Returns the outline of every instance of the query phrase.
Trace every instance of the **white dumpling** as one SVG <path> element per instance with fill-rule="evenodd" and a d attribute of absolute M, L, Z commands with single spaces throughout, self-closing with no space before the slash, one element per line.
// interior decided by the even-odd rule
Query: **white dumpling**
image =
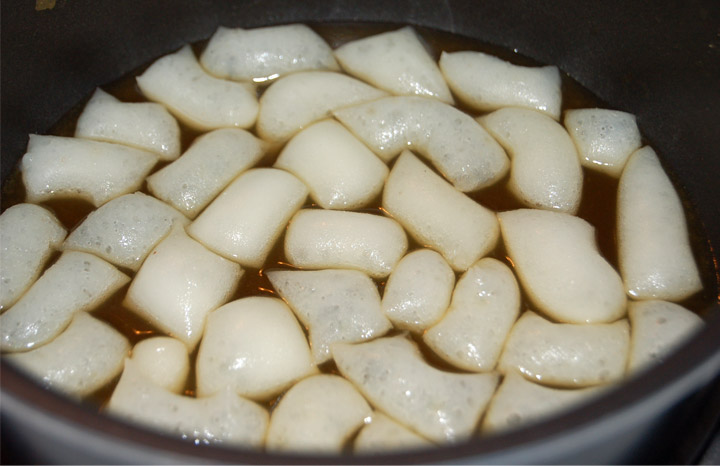
<path fill-rule="evenodd" d="M 122 102 L 98 87 L 95 92 L 84 108 L 76 124 L 75 137 L 123 144 L 156 153 L 161 160 L 174 160 L 180 155 L 181 145 L 179 124 L 161 104 L 144 102 Z"/>
<path fill-rule="evenodd" d="M 0 215 L 0 311 L 4 311 L 14 304 L 39 276 L 45 264 L 55 250 L 63 241 L 67 233 L 64 227 L 52 213 L 44 208 L 33 204 L 21 203 L 10 207 Z"/>
<path fill-rule="evenodd" d="M 88 395 L 110 383 L 122 370 L 124 360 L 130 350 L 130 346 L 126 338 L 111 326 L 92 317 L 85 312 L 77 312 L 74 316 L 69 326 L 53 340 L 45 345 L 26 352 L 3 355 L 4 359 L 15 364 L 45 386 L 58 390 L 70 396 L 79 398 Z"/>
<path fill-rule="evenodd" d="M 304 204 L 308 194 L 307 186 L 287 171 L 271 168 L 256 168 L 243 173 L 230 184 L 196 219 L 188 228 L 189 234 L 215 252 L 246 267 L 260 268 L 293 215 Z"/>
<path fill-rule="evenodd" d="M 184 342 L 190 351 L 196 346 L 202 335 L 207 314 L 226 302 L 235 290 L 243 273 L 240 266 L 212 252 L 186 234 L 182 227 L 176 227 L 152 250 L 133 279 L 124 301 L 125 306 L 146 319 L 158 328 Z"/>
<path fill-rule="evenodd" d="M 336 375 L 321 374 L 304 379 L 287 391 L 273 410 L 267 435 L 266 447 L 268 451 L 283 452 L 303 452 L 317 454 L 340 453 L 346 441 L 361 427 L 373 411 L 367 402 L 351 383 Z"/>
<path fill-rule="evenodd" d="M 197 389 L 198 396 L 205 397 L 223 390 L 228 387 L 239 394 L 253 399 L 264 400 L 278 394 L 298 380 L 317 372 L 304 332 L 291 310 L 279 299 L 267 297 L 248 297 L 228 303 L 209 315 L 206 330 L 198 352 L 196 367 Z"/>
<path fill-rule="evenodd" d="M 572 323 L 592 323 L 613 322 L 625 315 L 627 300 L 621 278 L 615 270 L 601 255 L 597 247 L 593 225 L 580 218 L 564 213 L 532 209 L 519 209 L 498 213 L 503 240 L 520 282 L 532 302 L 546 314 L 557 320 Z"/>
<path fill-rule="evenodd" d="M 0 350 L 5 351 L 21 351 L 35 348 L 47 343 L 61 333 L 71 321 L 75 313 L 93 310 L 128 282 L 130 278 L 105 261 L 91 254 L 74 251 L 66 251 L 42 275 L 18 301 L 7 311 L 0 316 Z"/>
<path fill-rule="evenodd" d="M 380 194 L 389 170 L 381 160 L 341 124 L 333 120 L 325 120 L 314 124 L 300 131 L 285 145 L 274 166 L 291 172 L 308 186 L 312 199 L 322 207 L 328 209 L 357 209 L 367 205 Z"/>
<path fill-rule="evenodd" d="M 383 278 L 389 275 L 407 250 L 408 244 L 407 236 L 401 226 L 393 219 L 379 215 L 357 212 L 314 209 L 302 209 L 291 220 L 285 239 L 285 252 L 289 261 L 297 267 L 314 269 L 337 268 L 355 269 L 365 272 L 373 278 Z"/>
<path fill-rule="evenodd" d="M 26 202 L 37 203 L 57 198 L 79 198 L 89 201 L 96 207 L 118 196 L 136 191 L 141 187 L 145 177 L 155 165 L 158 159 L 156 154 L 122 145 L 77 138 L 37 135 L 30 135 L 27 151 L 21 161 L 22 178 L 26 189 Z"/>
<path fill-rule="evenodd" d="M 566 411 L 597 396 L 603 391 L 604 387 L 593 387 L 574 389 L 563 389 L 548 387 L 532 382 L 515 372 L 509 372 L 504 378 L 492 399 L 483 418 L 482 428 L 484 432 L 498 432 L 526 425 Z"/>
<path fill-rule="evenodd" d="M 526 311 L 513 326 L 498 364 L 498 370 L 505 374 L 515 370 L 521 373 L 527 378 L 544 384 L 570 388 L 604 384 L 621 379 L 625 374 L 630 342 L 630 327 L 626 319 L 607 324 L 575 324 L 553 323 L 530 311 Z"/>
<path fill-rule="evenodd" d="M 375 407 L 434 442 L 443 443 L 455 443 L 466 439 L 471 436 L 498 382 L 497 373 L 464 374 L 439 371 L 425 362 L 417 346 L 405 337 L 401 336 L 382 338 L 365 343 L 353 344 L 338 343 L 332 347 L 333 356 L 341 373 L 355 385 Z"/>
<path fill-rule="evenodd" d="M 466 271 L 459 280 L 454 290 L 450 307 L 442 320 L 427 330 L 423 335 L 423 341 L 437 354 L 448 362 L 461 369 L 477 372 L 493 370 L 500 355 L 507 337 L 520 311 L 520 290 L 512 272 L 507 266 L 493 258 L 483 258 Z"/>
<path fill-rule="evenodd" d="M 281 78 L 268 87 L 260 97 L 260 108 L 257 121 L 257 133 L 264 139 L 274 141 L 283 141 L 289 138 L 296 132 L 316 121 L 330 117 L 333 110 L 387 96 L 387 93 L 344 74 L 326 71 L 307 71 L 294 73 Z"/>
<path fill-rule="evenodd" d="M 334 53 L 342 68 L 348 73 L 396 95 L 416 95 L 436 98 L 446 103 L 453 104 L 453 98 L 440 70 L 412 27 L 407 26 L 400 29 L 382 33 L 349 42 L 337 48 Z"/>
<path fill-rule="evenodd" d="M 578 149 L 581 165 L 608 174 L 614 177 L 619 177 L 630 155 L 642 146 L 642 142 L 635 116 L 629 113 L 615 110 L 596 108 L 572 109 L 565 112 L 564 125 Z"/>
<path fill-rule="evenodd" d="M 476 110 L 484 112 L 492 111 L 504 107 L 522 107 L 540 111 L 557 120 L 560 116 L 562 99 L 560 74 L 556 66 L 528 67 L 515 65 L 494 56 L 475 51 L 460 51 L 451 53 L 443 52 L 438 63 L 450 87 L 460 101 Z"/>
<path fill-rule="evenodd" d="M 631 328 L 631 342 L 628 366 L 629 372 L 647 368 L 660 363 L 674 350 L 704 327 L 704 321 L 696 314 L 675 303 L 657 300 L 645 300 L 647 301 L 630 302 L 628 311 Z"/>
<path fill-rule="evenodd" d="M 382 206 L 390 215 L 403 225 L 418 242 L 441 253 L 454 270 L 463 271 L 495 247 L 499 234 L 499 227 L 495 213 L 460 192 L 425 165 L 409 151 L 405 151 L 396 162 L 387 180 L 383 194 Z"/>
<path fill-rule="evenodd" d="M 320 69 L 337 70 L 338 66 L 329 45 L 309 27 L 303 24 L 291 24 L 250 29 L 219 27 L 210 40 L 200 58 L 203 67 L 216 76 L 239 81 L 247 81 L 264 82 L 292 72 Z"/>
<path fill-rule="evenodd" d="M 420 333 L 438 321 L 448 308 L 455 283 L 455 275 L 452 269 L 443 256 L 431 249 L 420 249 L 412 252 L 403 257 L 389 277 L 385 286 L 382 299 L 382 308 L 384 313 L 397 328 Z"/>
<path fill-rule="evenodd" d="M 412 149 L 424 156 L 459 190 L 465 192 L 474 191 L 490 185 L 502 178 L 508 171 L 509 161 L 502 147 L 473 118 L 452 106 L 433 99 L 420 97 L 396 97 L 384 98 L 334 111 L 334 115 L 381 158 L 387 163 L 405 149 Z"/>
<path fill-rule="evenodd" d="M 378 411 L 373 411 L 370 422 L 363 426 L 353 443 L 353 450 L 355 454 L 376 454 L 420 449 L 432 447 L 434 444 L 420 435 L 382 413 Z"/>
<path fill-rule="evenodd" d="M 330 269 L 314 271 L 292 270 L 273 270 L 266 273 L 276 291 L 289 305 L 308 330 L 310 343 L 315 363 L 321 364 L 331 359 L 330 346 L 338 342 L 354 343 L 368 340 L 381 336 L 391 329 L 392 325 L 382 312 L 379 292 L 376 285 L 365 273 L 355 270 L 335 270 Z"/>
<path fill-rule="evenodd" d="M 212 445 L 233 445 L 245 448 L 262 447 L 269 422 L 269 415 L 266 409 L 256 403 L 239 396 L 228 389 L 209 397 L 194 398 L 177 394 L 157 385 L 144 376 L 134 360 L 127 358 L 122 375 L 104 411 L 108 414 L 155 429 L 161 433 L 168 434 L 199 444 Z"/>
<path fill-rule="evenodd" d="M 679 197 L 653 149 L 647 146 L 634 153 L 628 161 L 620 179 L 617 204 L 617 230 L 620 271 L 628 294 L 635 299 L 658 299 L 670 301 L 681 301 L 702 289 L 702 282 L 692 251 L 683 207 Z"/>
<path fill-rule="evenodd" d="M 188 349 L 184 343 L 176 338 L 164 336 L 157 336 L 142 340 L 133 346 L 131 358 L 140 373 L 155 384 L 169 391 L 176 393 L 181 393 L 186 383 L 190 368 Z"/>
<path fill-rule="evenodd" d="M 179 159 L 157 171 L 147 178 L 148 189 L 153 195 L 166 202 L 185 214 L 189 218 L 193 219 L 237 176 L 257 163 L 264 154 L 266 145 L 250 133 L 242 129 L 230 128 L 222 128 L 199 136 Z"/>
<path fill-rule="evenodd" d="M 583 173 L 578 154 L 573 142 L 565 129 L 556 121 L 546 115 L 533 110 L 509 107 L 501 109 L 477 119 L 500 143 L 507 151 L 511 159 L 510 177 L 508 186 L 525 206 L 565 212 L 573 214 L 577 212 L 581 199 L 583 187 Z"/>
<path fill-rule="evenodd" d="M 202 131 L 226 127 L 249 128 L 255 123 L 259 107 L 254 88 L 251 84 L 231 82 L 211 76 L 199 64 L 190 46 L 186 45 L 176 52 L 165 56 L 157 60 L 141 75 L 135 78 L 141 91 L 148 99 L 165 105 L 176 117 L 189 126 Z"/>
<path fill-rule="evenodd" d="M 110 201 L 91 213 L 72 231 L 63 244 L 64 250 L 77 250 L 92 253 L 116 265 L 137 271 L 147 255 L 156 244 L 169 233 L 174 224 L 182 226 L 189 224 L 189 220 L 179 212 L 161 201 L 142 193 L 138 192 L 121 196 Z"/>

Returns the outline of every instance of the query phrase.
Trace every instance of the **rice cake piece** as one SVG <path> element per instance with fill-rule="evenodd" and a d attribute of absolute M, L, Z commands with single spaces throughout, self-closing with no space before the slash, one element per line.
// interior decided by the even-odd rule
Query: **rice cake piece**
<path fill-rule="evenodd" d="M 357 343 L 381 336 L 391 329 L 392 325 L 382 312 L 379 292 L 376 285 L 365 273 L 355 270 L 335 270 L 329 269 L 313 271 L 293 270 L 271 270 L 266 273 L 275 290 L 288 304 L 308 331 L 310 344 L 315 362 L 319 365 L 331 359 L 330 346 L 338 342 Z"/>
<path fill-rule="evenodd" d="M 498 382 L 497 373 L 467 374 L 444 372 L 434 368 L 424 361 L 418 347 L 403 335 L 387 337 L 360 344 L 337 343 L 333 346 L 332 353 L 341 374 L 351 381 L 375 407 L 432 441 L 439 443 L 457 443 L 471 436 Z"/>
<path fill-rule="evenodd" d="M 574 142 L 579 153 L 581 165 L 605 173 L 616 178 L 620 176 L 625 165 L 631 154 L 641 147 L 642 143 L 640 134 L 636 121 L 636 117 L 632 114 L 620 111 L 600 108 L 587 108 L 583 109 L 572 109 L 565 112 L 564 119 L 564 125 Z"/>
<path fill-rule="evenodd" d="M 596 243 L 594 227 L 583 219 L 564 213 L 533 209 L 519 209 L 498 214 L 503 239 L 509 256 L 513 263 L 520 282 L 534 305 L 549 316 L 560 321 L 572 323 L 602 323 L 613 322 L 625 315 L 627 300 L 621 278 L 612 266 L 601 256 Z"/>
<path fill-rule="evenodd" d="M 307 127 L 294 136 L 285 146 L 273 166 L 289 171 L 296 176 L 308 186 L 312 199 L 325 209 L 343 209 L 347 210 L 365 207 L 380 194 L 389 171 L 388 167 L 371 151 L 341 124 L 333 120 L 325 120 Z"/>
<path fill-rule="evenodd" d="M 77 250 L 92 253 L 116 265 L 137 271 L 145 258 L 156 244 L 169 233 L 174 224 L 185 226 L 189 224 L 189 220 L 181 213 L 165 203 L 145 194 L 139 192 L 121 196 L 110 201 L 91 213 L 72 231 L 63 244 L 63 250 Z"/>
<path fill-rule="evenodd" d="M 181 394 L 186 384 L 190 368 L 188 349 L 184 343 L 176 338 L 165 336 L 155 336 L 136 343 L 132 350 L 131 358 L 140 373 L 155 384 L 169 391 Z"/>
<path fill-rule="evenodd" d="M 412 27 L 407 26 L 400 29 L 382 33 L 345 43 L 334 51 L 335 57 L 346 72 L 382 89 L 397 95 L 415 95 L 435 98 L 452 105 L 454 100 L 439 68 Z"/>
<path fill-rule="evenodd" d="M 647 146 L 634 153 L 628 161 L 620 179 L 617 204 L 617 232 L 620 270 L 628 295 L 636 299 L 658 299 L 670 301 L 680 301 L 702 290 L 702 283 L 690 244 L 689 234 L 682 203 L 670 180 L 664 171 L 656 154 L 651 147 Z"/>
<path fill-rule="evenodd" d="M 520 312 L 521 303 L 520 290 L 513 272 L 503 263 L 493 258 L 483 258 L 466 271 L 455 286 L 450 307 L 442 319 L 423 334 L 423 341 L 437 354 L 443 359 L 458 368 L 474 372 L 490 371 L 494 369 L 508 335 Z"/>
<path fill-rule="evenodd" d="M 235 128 L 221 128 L 202 135 L 193 141 L 192 145 L 185 151 L 179 159 L 157 171 L 147 178 L 147 185 L 150 192 L 155 196 L 171 205 L 192 220 L 234 179 L 243 172 L 255 165 L 265 153 L 267 145 L 247 131 Z"/>
<path fill-rule="evenodd" d="M 343 211 L 311 209 L 302 209 L 291 220 L 285 239 L 285 253 L 290 262 L 297 267 L 315 269 L 335 268 L 361 270 L 373 278 L 383 278 L 389 275 L 407 250 L 408 242 L 405 232 L 395 220 L 383 216 L 366 213 Z"/>
<path fill-rule="evenodd" d="M 261 138 L 272 141 L 285 141 L 298 131 L 317 121 L 330 117 L 333 110 L 373 100 L 387 95 L 387 93 L 363 82 L 341 73 L 328 71 L 309 71 L 294 73 L 280 78 L 266 89 L 260 99 L 260 108 L 257 121 L 257 131 Z"/>
<path fill-rule="evenodd" d="M 150 253 L 133 279 L 123 304 L 167 334 L 180 340 L 192 351 L 202 336 L 207 315 L 227 301 L 233 294 L 243 273 L 242 269 L 239 265 L 216 254 L 188 236 L 182 227 L 175 227 Z"/>
<path fill-rule="evenodd" d="M 436 169 L 458 189 L 464 192 L 475 191 L 492 184 L 501 179 L 508 171 L 510 163 L 503 149 L 487 131 L 471 117 L 452 106 L 430 98 L 418 97 L 394 96 L 344 108 L 333 112 L 336 118 L 347 127 L 382 159 L 388 163 L 404 149 L 412 149 L 428 159 Z"/>
<path fill-rule="evenodd" d="M 341 453 L 345 443 L 364 423 L 373 411 L 368 403 L 351 383 L 337 375 L 319 374 L 302 380 L 287 391 L 273 410 L 267 435 L 266 448 L 272 452 L 301 452 L 317 454 Z"/>
<path fill-rule="evenodd" d="M 235 392 L 250 399 L 265 400 L 278 394 L 300 379 L 317 372 L 305 334 L 289 307 L 281 299 L 266 297 L 247 297 L 228 303 L 209 315 L 204 338 L 200 345 L 196 363 L 197 393 L 202 397 L 211 395 L 229 387 Z"/>
<path fill-rule="evenodd" d="M 500 143 L 507 151 L 511 159 L 510 179 L 507 186 L 525 206 L 575 214 L 579 208 L 583 189 L 583 173 L 578 154 L 574 144 L 567 132 L 557 121 L 537 111 L 519 108 L 504 108 L 477 119 Z"/>
<path fill-rule="evenodd" d="M 124 360 L 130 350 L 130 345 L 126 338 L 111 326 L 90 316 L 85 312 L 76 312 L 68 327 L 53 340 L 44 345 L 26 352 L 3 355 L 3 358 L 25 371 L 44 386 L 58 390 L 71 397 L 78 398 L 86 396 L 110 383 L 113 379 L 122 372 Z"/>
<path fill-rule="evenodd" d="M 560 71 L 554 66 L 530 67 L 516 65 L 491 55 L 475 51 L 459 51 L 450 53 L 442 52 L 439 62 L 439 66 L 450 88 L 461 102 L 478 111 L 489 112 L 505 107 L 517 107 L 533 109 L 544 113 L 556 120 L 560 118 L 562 99 Z"/>
<path fill-rule="evenodd" d="M 630 328 L 627 320 L 623 319 L 607 324 L 575 324 L 553 323 L 531 311 L 525 311 L 513 326 L 498 364 L 498 370 L 505 374 L 516 370 L 531 380 L 559 387 L 575 388 L 603 384 L 619 380 L 625 375 L 630 343 Z"/>
<path fill-rule="evenodd" d="M 249 128 L 254 124 L 259 110 L 259 106 L 254 87 L 248 83 L 238 83 L 220 79 L 209 74 L 200 66 L 190 46 L 186 45 L 178 51 L 158 59 L 141 75 L 135 78 L 141 91 L 148 99 L 162 104 L 181 121 L 195 129 L 203 131 L 226 127 Z"/>
<path fill-rule="evenodd" d="M 356 454 L 366 454 L 370 455 L 375 454 L 413 450 L 429 448 L 435 445 L 433 443 L 379 411 L 374 411 L 371 416 L 370 422 L 365 424 L 359 432 L 353 443 L 353 452 Z"/>
<path fill-rule="evenodd" d="M 44 266 L 54 252 L 65 238 L 67 231 L 55 216 L 45 208 L 30 203 L 21 203 L 8 208 L 0 216 L 0 281 L 0 311 L 5 311 L 21 297 L 40 275 Z"/>
<path fill-rule="evenodd" d="M 411 236 L 420 243 L 440 252 L 454 270 L 463 271 L 495 247 L 499 234 L 499 227 L 495 213 L 470 198 L 456 189 L 436 174 L 409 151 L 405 151 L 396 162 L 387 180 L 383 194 L 382 206 L 388 213 L 407 229 Z"/>
<path fill-rule="evenodd" d="M 181 149 L 179 124 L 161 104 L 145 102 L 123 102 L 99 88 L 95 92 L 84 108 L 76 123 L 75 137 L 122 144 L 148 151 L 158 154 L 160 160 L 169 161 L 179 157 Z"/>
<path fill-rule="evenodd" d="M 443 316 L 449 305 L 455 283 L 455 273 L 445 259 L 436 251 L 423 248 L 414 251 L 404 256 L 389 277 L 385 286 L 382 299 L 382 308 L 384 313 L 397 328 L 414 332 L 420 333 L 438 321 Z"/>
<path fill-rule="evenodd" d="M 628 365 L 628 371 L 632 372 L 647 368 L 660 363 L 674 350 L 687 341 L 705 326 L 704 321 L 696 314 L 675 303 L 658 300 L 646 300 L 644 301 L 630 301 L 628 313 L 631 327 L 631 341 Z"/>
<path fill-rule="evenodd" d="M 577 406 L 597 396 L 604 391 L 607 387 L 592 387 L 573 389 L 563 389 L 548 387 L 532 382 L 515 372 L 509 372 L 504 378 L 488 406 L 482 425 L 482 431 L 487 432 L 499 432 L 530 424 L 561 413 Z"/>
<path fill-rule="evenodd" d="M 196 219 L 188 228 L 189 234 L 215 252 L 246 267 L 260 268 L 290 219 L 305 202 L 309 191 L 306 185 L 288 172 L 272 168 L 256 168 L 243 173 L 230 184 Z"/>
<path fill-rule="evenodd" d="M 91 254 L 75 251 L 65 251 L 56 262 L 47 269 L 14 306 L 0 316 L 0 350 L 5 351 L 24 351 L 44 345 L 57 336 L 69 325 L 75 313 L 92 310 L 105 301 L 114 293 L 130 281 L 130 278 L 105 261 Z"/>
<path fill-rule="evenodd" d="M 221 391 L 210 397 L 197 398 L 176 394 L 157 385 L 145 377 L 137 366 L 137 362 L 127 358 L 121 378 L 104 410 L 106 414 L 112 415 L 137 424 L 199 444 L 214 445 L 233 445 L 245 448 L 258 448 L 262 447 L 269 422 L 269 415 L 266 409 L 256 403 L 239 396 L 228 389 Z"/>
<path fill-rule="evenodd" d="M 339 68 L 329 45 L 306 24 L 289 24 L 248 29 L 219 27 L 211 38 L 200 58 L 203 67 L 217 77 L 240 81 L 266 82 L 292 72 L 312 70 L 338 70 Z"/>
<path fill-rule="evenodd" d="M 58 198 L 77 198 L 87 200 L 97 207 L 116 197 L 136 191 L 141 187 L 145 177 L 156 164 L 158 157 L 152 153 L 118 144 L 66 137 L 37 135 L 31 134 L 26 153 L 22 158 L 20 167 L 25 188 L 27 202 L 36 203 Z"/>

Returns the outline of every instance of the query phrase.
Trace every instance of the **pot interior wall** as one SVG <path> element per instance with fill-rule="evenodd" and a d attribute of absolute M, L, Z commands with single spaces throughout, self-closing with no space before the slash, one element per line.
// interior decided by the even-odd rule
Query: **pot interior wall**
<path fill-rule="evenodd" d="M 714 0 L 669 3 L 561 0 L 550 4 L 528 0 L 453 1 L 441 2 L 406 0 L 391 2 L 368 0 L 363 2 L 308 0 L 225 1 L 127 0 L 120 2 L 81 0 L 38 0 L 34 2 L 2 2 L 2 145 L 1 178 L 5 183 L 25 149 L 28 133 L 45 133 L 58 118 L 89 95 L 96 86 L 108 83 L 156 57 L 211 35 L 218 25 L 249 27 L 296 22 L 326 22 L 353 21 L 413 24 L 459 34 L 517 51 L 540 62 L 557 65 L 611 107 L 636 114 L 641 131 L 655 147 L 691 210 L 691 227 L 701 234 L 696 243 L 711 295 L 718 296 L 718 258 L 720 247 L 720 188 L 717 177 L 720 172 L 720 32 L 720 10 Z M 643 383 L 658 386 L 688 374 L 687 364 L 703 364 L 715 351 L 720 325 L 716 309 L 711 312 L 709 330 L 689 346 L 683 358 L 670 359 L 666 368 L 653 372 L 627 388 L 643 392 Z M 435 462 L 456 455 L 475 455 L 495 449 L 514 446 L 524 440 L 511 436 L 500 438 L 494 447 L 485 443 L 425 457 Z M 619 408 L 628 400 L 609 401 L 584 416 L 591 417 L 605 409 Z M 11 383 L 23 384 L 22 378 L 3 367 Z M 541 438 L 531 430 L 523 433 L 525 440 L 535 441 Z M 548 430 L 560 432 L 565 426 L 560 422 L 548 424 Z M 579 424 L 588 420 L 581 417 L 573 421 Z M 80 418 L 95 415 L 82 411 Z M 126 426 L 110 428 L 125 432 Z M 256 462 L 263 458 L 250 456 Z"/>

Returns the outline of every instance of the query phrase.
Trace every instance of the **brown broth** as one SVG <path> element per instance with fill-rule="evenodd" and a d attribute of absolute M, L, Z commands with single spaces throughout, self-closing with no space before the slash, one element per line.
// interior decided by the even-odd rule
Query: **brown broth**
<path fill-rule="evenodd" d="M 595 171 L 584 169 L 584 187 L 578 216 L 586 220 L 596 228 L 596 236 L 601 253 L 614 267 L 618 267 L 615 214 L 618 180 Z M 105 303 L 93 312 L 94 316 L 110 324 L 127 337 L 132 345 L 145 338 L 163 333 L 122 305 L 128 286 L 117 292 Z M 437 59 L 442 51 L 477 50 L 492 54 L 518 65 L 530 66 L 539 64 L 511 51 L 447 33 L 421 28 L 415 28 L 425 41 L 432 56 Z M 292 268 L 284 254 L 283 245 L 284 236 L 280 236 L 262 269 L 246 269 L 239 285 L 231 300 L 252 296 L 277 296 L 264 270 L 278 268 Z M 311 26 L 334 48 L 349 41 L 397 28 L 396 24 L 316 24 Z M 494 185 L 469 195 L 472 199 L 495 211 L 504 211 L 524 207 L 508 189 L 506 178 Z M 60 199 L 44 203 L 70 231 L 76 226 L 95 208 L 87 201 Z M 588 91 L 562 73 L 563 111 L 572 108 L 608 107 Z M 102 87 L 105 91 L 126 102 L 139 102 L 145 100 L 135 81 L 135 77 L 143 72 L 150 64 L 145 64 L 129 75 Z M 12 178 L 3 185 L 2 210 L 24 201 L 25 192 L 18 169 Z M 57 123 L 49 133 L 60 136 L 73 136 L 77 120 L 90 95 Z M 435 354 L 422 340 L 422 335 L 410 335 L 418 344 L 425 358 L 432 366 L 446 371 L 461 372 Z M 118 379 L 95 392 L 87 400 L 101 406 L 107 401 Z M 182 151 L 186 150 L 200 133 L 180 123 Z M 695 311 L 703 308 L 709 299 L 702 294 L 680 303 Z M 191 354 L 191 370 L 184 393 L 193 397 L 195 389 L 194 364 L 198 349 Z M 271 166 L 282 147 L 272 147 L 257 166 Z M 501 241 L 494 251 L 489 255 L 512 267 Z M 374 202 L 362 211 L 382 215 L 379 196 Z M 332 360 L 319 368 L 326 373 L 339 373 Z M 200 54 L 208 41 L 202 41 L 192 45 L 196 53 Z M 526 295 L 522 296 L 522 309 L 534 309 Z M 269 409 L 273 408 L 280 397 L 274 397 L 264 402 Z M 411 238 L 409 251 L 423 247 Z M 458 107 L 474 116 L 480 115 L 465 107 Z M 385 283 L 378 280 L 378 290 L 382 293 Z M 258 96 L 265 89 L 258 87 Z M 142 191 L 149 194 L 144 185 Z M 304 207 L 316 207 L 309 203 Z M 123 270 L 131 276 L 132 272 Z"/>

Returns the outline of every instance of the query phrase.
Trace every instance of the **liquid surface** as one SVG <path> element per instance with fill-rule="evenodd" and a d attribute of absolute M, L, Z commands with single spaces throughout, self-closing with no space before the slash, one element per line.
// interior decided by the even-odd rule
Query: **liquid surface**
<path fill-rule="evenodd" d="M 581 206 L 577 215 L 595 226 L 598 245 L 602 254 L 614 267 L 618 268 L 617 246 L 615 234 L 618 180 L 598 172 L 584 169 L 584 183 Z M 94 316 L 107 322 L 127 337 L 132 345 L 145 338 L 162 334 L 150 324 L 121 305 L 127 291 L 128 285 L 117 292 L 104 304 L 92 312 Z M 441 51 L 476 50 L 492 54 L 518 65 L 539 65 L 534 61 L 503 49 L 479 43 L 474 40 L 420 28 L 415 29 L 425 41 L 433 58 L 438 59 Z M 280 236 L 262 269 L 246 269 L 237 291 L 230 300 L 251 296 L 274 296 L 275 292 L 264 271 L 277 268 L 291 268 L 283 250 L 284 236 Z M 334 48 L 352 40 L 398 28 L 393 25 L 323 24 L 311 26 Z M 490 187 L 468 195 L 487 208 L 498 212 L 525 207 L 507 190 L 507 178 Z M 52 211 L 69 231 L 78 225 L 94 208 L 89 202 L 74 200 L 54 200 L 43 204 Z M 607 107 L 588 91 L 562 73 L 563 110 L 574 108 Z M 145 101 L 135 82 L 135 77 L 144 71 L 148 63 L 129 75 L 102 87 L 105 91 L 126 102 Z M 17 172 L 3 187 L 2 210 L 24 201 L 25 194 L 20 177 Z M 77 120 L 90 95 L 54 126 L 48 134 L 73 137 Z M 424 343 L 420 335 L 413 335 L 429 363 L 445 371 L 461 372 L 434 354 Z M 88 401 L 101 405 L 108 401 L 117 380 L 88 397 Z M 712 300 L 702 293 L 680 304 L 697 312 L 705 307 Z M 186 150 L 200 133 L 179 123 L 182 130 L 182 152 Z M 188 395 L 194 395 L 196 350 L 191 356 L 191 372 L 184 391 Z M 281 148 L 277 147 L 268 153 L 257 166 L 272 166 Z M 489 256 L 511 265 L 501 243 Z M 379 195 L 375 203 L 362 211 L 382 215 Z M 320 367 L 323 372 L 338 373 L 334 363 L 330 362 Z M 524 295 L 521 309 L 535 309 Z M 207 41 L 192 45 L 199 56 Z M 409 252 L 421 246 L 410 239 Z M 267 406 L 272 409 L 278 398 L 267 400 Z M 480 114 L 459 106 L 463 110 L 475 117 Z M 385 283 L 377 282 L 381 295 Z M 165 164 L 159 164 L 154 171 L 160 170 Z M 142 192 L 150 194 L 144 185 Z M 132 277 L 132 271 L 122 270 Z M 258 87 L 258 95 L 265 89 Z"/>

